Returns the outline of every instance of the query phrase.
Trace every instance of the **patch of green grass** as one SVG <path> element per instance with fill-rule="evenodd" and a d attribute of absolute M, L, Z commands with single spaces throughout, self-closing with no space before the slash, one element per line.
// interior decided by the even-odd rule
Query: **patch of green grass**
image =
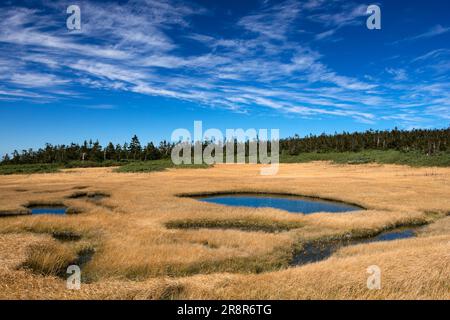
<path fill-rule="evenodd" d="M 0 165 L 0 175 L 21 174 L 25 174 L 48 173 L 53 173 L 58 171 L 60 167 L 56 164 L 27 164 L 15 165 L 11 165 L 7 164 L 9 165 Z"/>
<path fill-rule="evenodd" d="M 125 173 L 130 172 L 150 172 L 161 171 L 165 170 L 169 168 L 184 169 L 195 169 L 208 168 L 209 166 L 205 164 L 197 165 L 194 164 L 190 165 L 176 165 L 169 159 L 163 159 L 161 160 L 143 161 L 135 162 L 131 162 L 116 169 L 117 172 L 121 172 Z"/>
<path fill-rule="evenodd" d="M 450 152 L 436 154 L 429 156 L 420 152 L 413 151 L 409 152 L 404 152 L 393 150 L 379 151 L 381 150 L 367 150 L 359 152 L 337 152 L 315 153 L 302 153 L 298 155 L 293 155 L 281 154 L 280 159 L 280 163 L 303 163 L 315 161 L 331 161 L 335 163 L 342 164 L 358 165 L 370 163 L 391 164 L 407 165 L 417 167 L 450 167 Z M 117 172 L 150 172 L 161 171 L 171 168 L 184 169 L 209 168 L 207 164 L 176 165 L 172 163 L 171 159 L 160 159 L 162 160 L 138 161 L 105 161 L 101 162 L 87 161 L 76 161 L 60 164 L 40 164 L 0 165 L 0 175 L 22 174 L 52 173 L 57 172 L 61 169 L 74 168 L 107 167 L 118 166 Z"/>
<path fill-rule="evenodd" d="M 60 169 L 81 168 L 100 167 L 104 167 L 119 166 L 124 164 L 123 162 L 107 161 L 100 162 L 88 161 L 83 162 L 81 161 L 74 161 L 67 163 L 57 163 L 47 164 L 43 163 L 39 164 L 6 164 L 0 165 L 0 175 L 23 174 L 55 173 L 60 171 Z"/>
<path fill-rule="evenodd" d="M 244 231 L 261 231 L 271 233 L 282 232 L 300 228 L 304 226 L 300 222 L 282 221 L 248 219 L 244 220 L 237 219 L 221 220 L 215 220 L 204 219 L 200 220 L 176 220 L 165 223 L 165 226 L 170 229 L 199 229 L 203 228 L 210 229 L 234 229 Z"/>
<path fill-rule="evenodd" d="M 115 161 L 105 161 L 101 162 L 87 161 L 73 161 L 68 163 L 52 164 L 36 164 L 0 165 L 0 175 L 19 174 L 51 173 L 58 172 L 62 169 L 83 168 L 106 167 L 113 167 L 115 166 L 120 167 L 115 171 L 120 172 L 146 172 L 161 171 L 170 168 L 205 168 L 210 167 L 206 164 L 198 165 L 174 165 L 170 159 L 161 159 L 163 160 L 140 161 L 123 161 L 119 162 Z"/>
<path fill-rule="evenodd" d="M 94 161 L 72 161 L 61 165 L 61 167 L 69 169 L 72 168 L 88 168 L 103 167 L 107 167 L 120 166 L 126 164 L 127 162 L 120 161 L 106 160 L 107 161 L 102 161 L 98 162 Z"/>
<path fill-rule="evenodd" d="M 419 152 L 404 152 L 393 150 L 382 151 L 376 150 L 365 150 L 367 151 L 355 152 L 344 152 L 340 153 L 336 152 L 318 153 L 303 153 L 294 156 L 283 154 L 280 158 L 280 163 L 302 163 L 314 161 L 330 161 L 341 164 L 352 164 L 354 165 L 372 163 L 406 165 L 419 167 L 426 166 L 446 167 L 450 166 L 450 153 L 442 153 L 430 156 Z"/>

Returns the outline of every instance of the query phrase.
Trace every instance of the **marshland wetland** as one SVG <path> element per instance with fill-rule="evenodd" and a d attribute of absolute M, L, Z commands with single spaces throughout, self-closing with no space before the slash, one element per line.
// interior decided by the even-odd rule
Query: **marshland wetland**
<path fill-rule="evenodd" d="M 415 168 L 397 165 L 369 164 L 354 165 L 313 162 L 298 164 L 281 164 L 277 176 L 260 176 L 259 165 L 220 165 L 199 169 L 169 169 L 156 172 L 130 173 L 117 172 L 114 168 L 93 168 L 67 169 L 53 173 L 0 176 L 0 227 L 0 298 L 55 299 L 361 299 L 450 299 L 450 168 Z M 302 214 L 264 207 L 230 206 L 199 201 L 196 196 L 217 196 L 227 194 L 268 194 L 310 197 L 355 205 L 361 209 L 344 213 L 322 212 Z M 67 266 L 75 263 L 81 265 L 83 282 L 80 290 L 67 290 L 64 276 Z M 378 265 L 382 272 L 382 290 L 368 290 L 366 284 L 368 266 Z M 33 204 L 68 208 L 69 214 L 30 215 L 29 208 Z M 334 246 L 321 259 L 308 259 L 307 252 Z"/>

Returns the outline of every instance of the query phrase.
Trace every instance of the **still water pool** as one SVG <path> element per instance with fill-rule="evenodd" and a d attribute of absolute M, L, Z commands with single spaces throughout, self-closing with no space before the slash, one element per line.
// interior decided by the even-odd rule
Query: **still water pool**
<path fill-rule="evenodd" d="M 58 215 L 62 215 L 66 214 L 67 208 L 65 207 L 30 207 L 31 213 L 32 215 L 49 214 Z"/>
<path fill-rule="evenodd" d="M 239 206 L 257 208 L 272 208 L 284 210 L 293 213 L 297 213 L 310 214 L 320 212 L 324 212 L 339 213 L 363 210 L 362 208 L 357 206 L 338 202 L 295 196 L 274 195 L 268 194 L 236 194 L 232 195 L 222 195 L 202 197 L 196 197 L 196 199 L 205 202 L 229 206 Z"/>

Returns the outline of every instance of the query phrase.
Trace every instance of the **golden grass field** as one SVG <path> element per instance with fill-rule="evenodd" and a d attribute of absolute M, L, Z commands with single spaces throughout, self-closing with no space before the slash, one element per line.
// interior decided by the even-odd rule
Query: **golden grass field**
<path fill-rule="evenodd" d="M 22 213 L 28 203 L 62 203 L 81 213 L 64 216 L 33 216 L 29 215 L 0 218 L 0 299 L 450 299 L 450 168 L 416 168 L 388 165 L 337 165 L 324 162 L 304 164 L 282 164 L 277 176 L 260 176 L 258 165 L 219 165 L 206 169 L 183 169 L 149 173 L 116 173 L 113 168 L 73 169 L 51 174 L 0 176 L 0 213 Z M 298 215 L 272 209 L 234 208 L 200 202 L 194 199 L 177 196 L 181 194 L 211 193 L 223 191 L 284 193 L 322 197 L 358 204 L 368 209 L 348 214 L 328 214 Z M 299 267 L 290 267 L 289 262 L 294 251 L 307 241 L 337 237 L 363 236 L 399 226 L 428 223 L 421 229 L 418 238 L 358 245 L 342 248 L 327 260 Z M 61 274 L 79 252 L 87 249 L 96 250 L 92 260 L 83 267 L 81 290 L 68 290 Z M 175 222 L 222 222 L 223 229 L 184 229 L 168 228 L 165 224 Z M 367 290 L 367 267 L 378 264 L 382 272 L 382 290 Z M 60 241 L 51 236 L 55 233 L 73 233 L 82 237 L 77 241 Z M 103 193 L 111 196 L 97 201 L 81 196 L 80 192 Z M 283 230 L 276 232 L 259 231 L 268 226 L 283 226 Z"/>

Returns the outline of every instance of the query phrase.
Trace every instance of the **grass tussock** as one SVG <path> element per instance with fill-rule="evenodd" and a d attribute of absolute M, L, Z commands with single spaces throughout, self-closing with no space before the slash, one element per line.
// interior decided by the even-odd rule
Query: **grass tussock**
<path fill-rule="evenodd" d="M 96 251 L 92 244 L 87 242 L 79 243 L 78 242 L 71 245 L 68 245 L 63 242 L 45 241 L 46 242 L 34 244 L 28 247 L 26 257 L 21 266 L 24 269 L 30 270 L 34 273 L 46 276 L 56 276 L 65 278 L 66 276 L 67 267 L 71 265 L 76 265 L 83 269 L 84 266 L 91 261 Z M 85 275 L 84 278 L 89 280 L 89 276 Z"/>
<path fill-rule="evenodd" d="M 32 270 L 35 273 L 48 276 L 60 276 L 64 274 L 67 268 L 72 262 L 76 260 L 76 254 L 68 247 L 58 243 L 45 243 L 41 244 L 37 244 L 30 247 L 25 261 L 21 267 Z"/>
<path fill-rule="evenodd" d="M 183 294 L 185 290 L 185 286 L 179 283 L 170 283 L 163 287 L 163 288 L 162 292 L 158 295 L 158 300 L 175 300 L 180 299 L 181 295 Z"/>
<path fill-rule="evenodd" d="M 170 229 L 203 229 L 201 228 L 210 229 L 232 229 L 246 231 L 259 231 L 271 233 L 282 232 L 300 228 L 304 225 L 301 222 L 289 221 L 257 220 L 245 219 L 211 220 L 205 219 L 200 220 L 176 220 L 167 222 L 165 226 Z"/>

